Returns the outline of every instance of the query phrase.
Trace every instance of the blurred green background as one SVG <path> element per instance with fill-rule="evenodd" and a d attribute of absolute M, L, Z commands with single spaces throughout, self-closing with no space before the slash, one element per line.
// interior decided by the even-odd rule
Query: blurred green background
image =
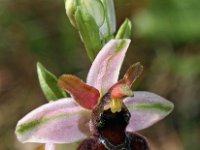
<path fill-rule="evenodd" d="M 167 118 L 153 126 L 141 132 L 144 135 L 149 139 L 153 150 L 199 150 L 200 146 L 199 142 L 200 136 L 200 36 L 200 0 L 194 0 L 115 0 L 118 26 L 123 22 L 126 17 L 132 18 L 133 27 L 132 42 L 122 68 L 121 75 L 132 64 L 139 61 L 144 65 L 144 72 L 141 79 L 134 88 L 137 90 L 144 90 L 154 92 L 167 98 L 175 104 L 175 110 Z M 91 64 L 87 57 L 82 43 L 77 32 L 71 25 L 65 13 L 64 4 L 63 0 L 36 0 L 32 1 L 24 0 L 0 0 L 0 150 L 31 150 L 36 145 L 28 144 L 23 145 L 17 141 L 14 133 L 14 129 L 17 121 L 27 113 L 37 107 L 47 102 L 40 88 L 37 77 L 36 70 L 36 62 L 39 61 L 52 72 L 58 76 L 64 73 L 68 73 L 73 74 L 85 79 L 89 68 Z"/>

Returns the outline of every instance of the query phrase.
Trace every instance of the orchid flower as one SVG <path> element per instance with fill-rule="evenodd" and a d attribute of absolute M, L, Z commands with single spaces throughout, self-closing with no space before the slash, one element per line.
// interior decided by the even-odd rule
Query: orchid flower
<path fill-rule="evenodd" d="M 103 107 L 103 110 L 110 109 L 112 113 L 118 113 L 125 107 L 130 111 L 130 118 L 128 126 L 126 128 L 126 132 L 135 132 L 147 128 L 160 120 L 170 113 L 173 108 L 173 104 L 162 97 L 150 92 L 140 91 L 131 92 L 131 86 L 141 73 L 142 71 L 142 67 L 139 62 L 131 66 L 127 71 L 122 79 L 118 81 L 119 72 L 125 56 L 125 54 L 130 43 L 130 39 L 116 39 L 114 40 L 110 40 L 102 49 L 98 54 L 93 62 L 88 74 L 86 83 L 77 77 L 72 75 L 66 74 L 61 76 L 58 81 L 59 86 L 68 92 L 72 96 L 69 98 L 64 98 L 43 105 L 29 113 L 19 121 L 16 127 L 16 134 L 19 141 L 23 142 L 52 143 L 56 144 L 69 143 L 80 141 L 88 137 L 92 137 L 94 134 L 93 128 L 91 126 L 91 118 L 92 112 L 101 103 L 102 99 L 105 99 L 105 95 L 110 98 Z M 49 149 L 50 150 L 53 146 L 51 145 Z"/>

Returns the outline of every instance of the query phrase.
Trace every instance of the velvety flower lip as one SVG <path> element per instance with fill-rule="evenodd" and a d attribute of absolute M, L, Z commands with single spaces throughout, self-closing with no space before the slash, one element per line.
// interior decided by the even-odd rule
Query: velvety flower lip
<path fill-rule="evenodd" d="M 59 85 L 71 94 L 72 98 L 61 99 L 41 106 L 32 111 L 19 121 L 16 127 L 16 134 L 19 141 L 24 142 L 51 143 L 70 143 L 82 140 L 90 135 L 89 126 L 89 122 L 92 108 L 96 106 L 101 96 L 102 96 L 110 90 L 114 86 L 119 84 L 120 86 L 115 89 L 114 93 L 118 98 L 118 88 L 124 92 L 125 99 L 123 101 L 129 110 L 131 114 L 130 122 L 127 128 L 127 131 L 137 131 L 149 127 L 163 118 L 171 112 L 173 108 L 173 104 L 160 96 L 150 92 L 134 92 L 134 97 L 127 97 L 130 95 L 123 91 L 127 87 L 121 86 L 125 83 L 130 88 L 132 83 L 136 80 L 142 69 L 137 64 L 135 68 L 128 70 L 123 79 L 118 81 L 119 72 L 125 56 L 125 54 L 130 43 L 130 39 L 116 40 L 116 39 L 108 42 L 102 49 L 96 57 L 89 71 L 86 84 L 78 78 L 72 75 L 67 75 L 59 77 Z M 81 96 L 82 94 L 86 96 Z"/>

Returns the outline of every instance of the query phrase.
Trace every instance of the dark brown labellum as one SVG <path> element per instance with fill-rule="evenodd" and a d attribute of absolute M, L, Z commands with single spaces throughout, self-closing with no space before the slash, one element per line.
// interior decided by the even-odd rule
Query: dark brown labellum
<path fill-rule="evenodd" d="M 91 123 L 92 121 L 92 126 L 93 136 L 90 138 L 83 141 L 78 148 L 78 150 L 149 150 L 149 147 L 147 142 L 144 137 L 134 133 L 130 133 L 125 131 L 130 119 L 130 113 L 124 104 L 123 109 L 119 112 L 113 113 L 112 114 L 111 109 L 104 110 L 104 106 L 108 103 L 110 98 L 109 94 L 106 94 L 101 100 L 99 104 L 93 109 Z"/>

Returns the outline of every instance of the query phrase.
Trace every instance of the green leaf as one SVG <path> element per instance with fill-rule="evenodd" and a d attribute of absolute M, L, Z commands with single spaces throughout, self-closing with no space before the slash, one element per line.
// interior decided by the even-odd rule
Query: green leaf
<path fill-rule="evenodd" d="M 37 71 L 40 85 L 43 92 L 46 98 L 50 101 L 54 101 L 61 98 L 66 97 L 66 93 L 59 87 L 58 88 L 57 82 L 57 78 L 50 72 L 40 63 L 38 61 L 37 66 Z"/>
<path fill-rule="evenodd" d="M 80 33 L 85 46 L 87 51 L 87 53 L 91 61 L 93 61 L 97 54 L 100 50 L 102 47 L 101 41 L 99 33 L 99 28 L 92 16 L 88 13 L 87 12 L 83 7 L 79 6 L 78 5 L 75 15 L 75 17 L 78 29 Z"/>
<path fill-rule="evenodd" d="M 131 23 L 129 19 L 126 19 L 122 25 L 120 27 L 115 38 L 118 39 L 125 39 L 130 38 L 131 32 Z"/>

